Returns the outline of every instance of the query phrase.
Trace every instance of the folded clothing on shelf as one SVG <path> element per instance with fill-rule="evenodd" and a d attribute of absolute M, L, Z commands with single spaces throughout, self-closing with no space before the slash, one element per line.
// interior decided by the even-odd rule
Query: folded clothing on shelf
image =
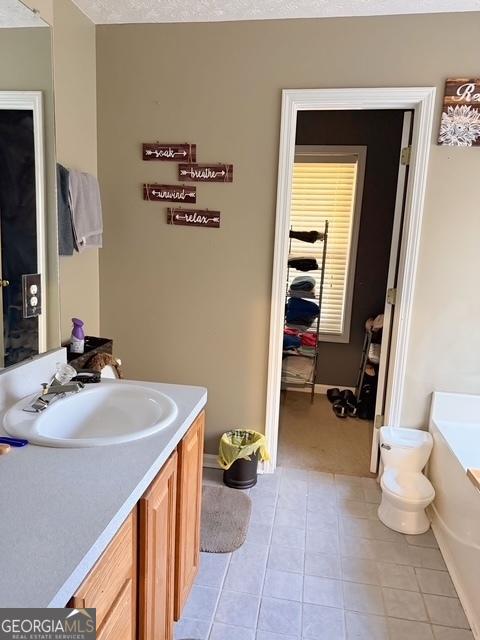
<path fill-rule="evenodd" d="M 301 345 L 301 338 L 297 335 L 292 335 L 289 333 L 285 332 L 283 339 L 283 351 L 298 349 Z"/>
<path fill-rule="evenodd" d="M 316 298 L 315 293 L 314 291 L 295 290 L 289 289 L 288 294 L 289 297 L 296 298 L 305 298 L 314 299 Z"/>
<path fill-rule="evenodd" d="M 310 326 L 319 314 L 319 307 L 316 303 L 300 298 L 290 298 L 287 304 L 286 319 L 288 323 L 302 324 L 303 325 Z"/>
<path fill-rule="evenodd" d="M 302 347 L 303 346 L 308 347 L 315 347 L 317 343 L 317 337 L 315 333 L 310 332 L 306 332 L 300 335 Z"/>
<path fill-rule="evenodd" d="M 295 331 L 299 333 L 306 332 L 310 329 L 312 324 L 313 324 L 313 319 L 306 324 L 305 322 L 301 322 L 300 320 L 295 322 L 288 322 L 287 320 L 287 325 L 286 327 L 287 329 Z"/>
<path fill-rule="evenodd" d="M 305 272 L 319 269 L 318 264 L 316 259 L 305 256 L 300 256 L 296 257 L 292 256 L 293 257 L 289 257 L 288 262 L 289 267 Z"/>
<path fill-rule="evenodd" d="M 296 276 L 289 287 L 291 291 L 311 292 L 314 290 L 316 283 L 315 279 L 311 276 Z"/>
<path fill-rule="evenodd" d="M 290 230 L 289 235 L 290 238 L 295 239 L 306 242 L 313 243 L 322 238 L 323 240 L 324 234 L 315 230 L 309 231 L 300 231 Z"/>

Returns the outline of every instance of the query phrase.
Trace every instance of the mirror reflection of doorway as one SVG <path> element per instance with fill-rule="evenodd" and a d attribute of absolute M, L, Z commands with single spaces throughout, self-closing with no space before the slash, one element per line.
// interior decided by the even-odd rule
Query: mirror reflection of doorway
<path fill-rule="evenodd" d="M 0 366 L 9 366 L 37 354 L 39 350 L 38 318 L 24 318 L 23 308 L 22 275 L 37 272 L 37 227 L 35 163 L 34 124 L 33 110 L 0 109 L 0 248 L 1 266 L 0 273 L 1 295 L 1 313 Z"/>

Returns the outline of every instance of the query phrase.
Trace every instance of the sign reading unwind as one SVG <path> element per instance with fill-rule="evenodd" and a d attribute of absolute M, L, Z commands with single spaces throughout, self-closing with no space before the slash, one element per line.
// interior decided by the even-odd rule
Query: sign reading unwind
<path fill-rule="evenodd" d="M 96 610 L 92 608 L 80 609 L 56 608 L 5 608 L 0 610 L 0 640 L 96 640 Z"/>
<path fill-rule="evenodd" d="M 445 90 L 439 137 L 438 141 L 440 145 L 468 147 L 475 146 L 480 146 L 480 79 L 460 79 L 447 79 Z"/>

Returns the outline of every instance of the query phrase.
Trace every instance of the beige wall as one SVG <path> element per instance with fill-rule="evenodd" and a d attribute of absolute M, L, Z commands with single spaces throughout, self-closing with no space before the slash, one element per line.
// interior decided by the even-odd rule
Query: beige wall
<path fill-rule="evenodd" d="M 68 168 L 80 170 L 96 175 L 97 169 L 96 90 L 96 72 L 95 27 L 70 0 L 54 0 L 54 39 L 55 105 L 57 147 L 57 160 Z M 61 335 L 64 342 L 70 336 L 73 316 L 82 318 L 89 335 L 99 335 L 99 282 L 98 251 L 90 249 L 81 254 L 60 258 Z"/>
<path fill-rule="evenodd" d="M 470 14 L 207 24 L 97 26 L 97 68 L 99 171 L 105 208 L 105 247 L 100 256 L 101 332 L 114 338 L 118 355 L 124 360 L 127 377 L 207 385 L 209 392 L 207 450 L 214 452 L 218 435 L 229 426 L 264 428 L 267 354 L 281 96 L 281 88 L 357 87 L 426 85 L 439 87 L 435 129 L 438 125 L 443 84 L 446 76 L 478 76 L 478 40 L 480 14 Z M 441 149 L 433 144 L 407 377 L 404 415 L 406 424 L 417 425 L 425 421 L 430 392 L 435 388 L 480 392 L 480 346 L 478 289 L 480 220 L 476 198 L 480 161 L 480 149 Z M 235 182 L 231 185 L 198 185 L 198 205 L 222 210 L 221 230 L 167 227 L 164 205 L 142 202 L 142 181 L 176 182 L 175 164 L 141 162 L 141 141 L 197 142 L 199 161 L 234 162 Z"/>
<path fill-rule="evenodd" d="M 71 0 L 28 0 L 27 5 L 38 10 L 43 19 L 53 26 L 53 46 L 55 89 L 55 107 L 57 160 L 66 167 L 83 171 L 96 175 L 97 171 L 96 90 L 96 69 L 95 26 L 75 5 Z M 99 335 L 99 271 L 97 250 L 88 250 L 70 257 L 60 257 L 60 322 L 62 342 L 68 341 L 71 331 L 71 318 L 75 316 L 84 319 L 86 331 L 91 335 Z"/>
<path fill-rule="evenodd" d="M 0 91 L 42 91 L 43 102 L 46 193 L 45 213 L 46 223 L 46 240 L 48 248 L 57 246 L 57 226 L 55 180 L 55 147 L 51 35 L 49 27 L 34 28 L 0 29 Z M 47 250 L 47 348 L 57 348 L 60 342 L 59 317 L 58 262 L 57 251 Z"/>

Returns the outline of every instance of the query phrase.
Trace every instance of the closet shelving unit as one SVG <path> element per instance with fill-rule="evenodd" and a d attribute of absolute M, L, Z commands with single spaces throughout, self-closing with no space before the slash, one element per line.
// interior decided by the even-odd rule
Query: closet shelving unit
<path fill-rule="evenodd" d="M 315 346 L 313 354 L 305 354 L 290 350 L 283 352 L 281 386 L 283 392 L 290 388 L 310 388 L 311 402 L 315 399 L 315 382 L 318 359 L 320 324 L 324 285 L 329 221 L 325 220 L 324 228 L 315 244 L 321 245 L 317 259 L 320 267 L 315 271 L 298 271 L 289 265 L 287 270 L 286 293 L 286 300 L 290 299 L 289 290 L 291 272 L 295 271 L 297 275 L 309 275 L 320 272 L 318 292 L 315 298 L 305 296 L 309 301 L 316 302 L 319 308 L 318 316 L 313 327 L 303 332 L 315 335 Z M 290 238 L 289 253 L 289 259 L 296 256 L 291 254 L 292 242 Z M 284 327 L 290 326 L 286 319 L 286 309 L 285 312 Z"/>

